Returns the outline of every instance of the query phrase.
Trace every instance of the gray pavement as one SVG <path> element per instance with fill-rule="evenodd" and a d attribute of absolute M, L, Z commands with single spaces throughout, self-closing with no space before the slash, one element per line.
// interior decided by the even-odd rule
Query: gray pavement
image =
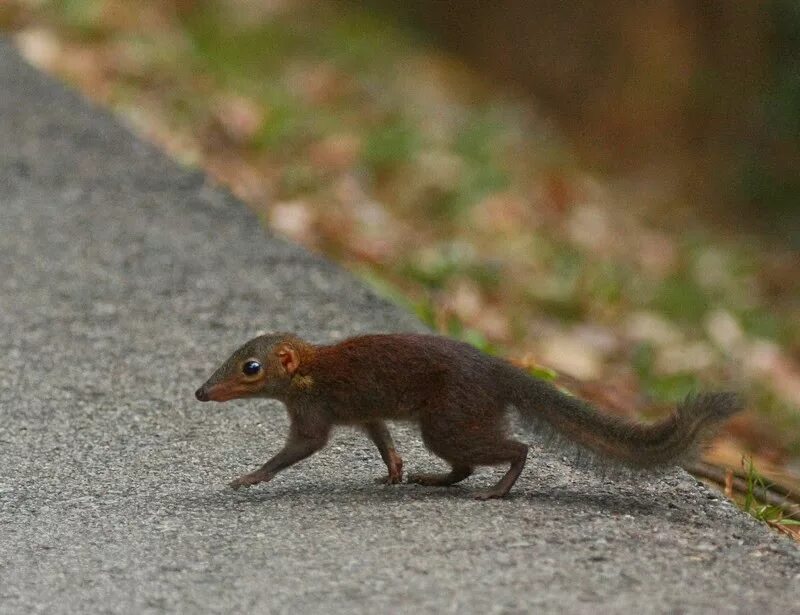
<path fill-rule="evenodd" d="M 481 503 L 471 500 L 468 492 L 497 478 L 490 469 L 451 491 L 371 483 L 384 469 L 375 451 L 360 433 L 340 431 L 326 450 L 261 487 L 241 492 L 229 491 L 225 482 L 262 462 L 281 445 L 288 424 L 277 403 L 199 404 L 192 392 L 227 353 L 259 330 L 294 330 L 320 342 L 363 331 L 421 329 L 412 318 L 379 299 L 339 268 L 266 233 L 246 208 L 195 171 L 185 170 L 133 137 L 113 119 L 23 63 L 0 42 L 0 563 L 0 613 L 201 612 L 573 612 L 577 613 L 800 612 L 800 550 L 678 470 L 662 478 L 606 480 L 572 468 L 557 456 L 535 450 L 511 500 Z M 398 427 L 395 434 L 408 468 L 437 468 L 412 429 Z"/>

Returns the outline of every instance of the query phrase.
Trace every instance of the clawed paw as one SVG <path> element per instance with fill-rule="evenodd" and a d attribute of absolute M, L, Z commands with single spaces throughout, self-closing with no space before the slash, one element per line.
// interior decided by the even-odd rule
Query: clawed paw
<path fill-rule="evenodd" d="M 242 487 L 249 488 L 252 483 L 245 481 L 243 476 L 230 482 L 229 485 L 233 490 L 237 490 Z"/>
<path fill-rule="evenodd" d="M 266 479 L 263 475 L 256 473 L 244 475 L 230 482 L 229 485 L 232 489 L 237 490 L 242 487 L 247 488 L 251 486 L 265 481 Z"/>
<path fill-rule="evenodd" d="M 402 474 L 389 474 L 389 475 L 381 477 L 375 479 L 375 483 L 380 484 L 391 485 L 400 484 L 403 482 L 402 478 Z"/>
<path fill-rule="evenodd" d="M 485 501 L 491 499 L 499 499 L 504 498 L 506 494 L 502 492 L 495 490 L 488 490 L 484 491 L 480 491 L 473 494 L 473 498 L 480 501 Z"/>

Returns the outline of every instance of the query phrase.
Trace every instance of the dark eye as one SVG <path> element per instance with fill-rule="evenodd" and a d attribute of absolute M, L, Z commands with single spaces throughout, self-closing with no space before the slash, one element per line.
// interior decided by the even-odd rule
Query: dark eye
<path fill-rule="evenodd" d="M 258 374 L 262 369 L 262 365 L 258 361 L 254 360 L 249 360 L 244 363 L 242 367 L 242 371 L 245 375 L 250 376 L 254 376 Z"/>

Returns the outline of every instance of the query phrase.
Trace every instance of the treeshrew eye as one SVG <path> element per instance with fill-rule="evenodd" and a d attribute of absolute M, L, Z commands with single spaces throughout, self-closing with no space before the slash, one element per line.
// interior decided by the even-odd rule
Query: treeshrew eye
<path fill-rule="evenodd" d="M 245 375 L 250 376 L 255 376 L 261 371 L 262 367 L 261 363 L 255 360 L 249 360 L 244 363 L 242 367 L 242 371 Z"/>

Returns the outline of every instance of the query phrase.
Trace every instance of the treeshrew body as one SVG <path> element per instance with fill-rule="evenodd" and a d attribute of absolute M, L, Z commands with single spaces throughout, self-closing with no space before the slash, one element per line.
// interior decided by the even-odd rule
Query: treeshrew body
<path fill-rule="evenodd" d="M 412 334 L 380 334 L 355 337 L 333 345 L 312 345 L 291 334 L 271 334 L 250 340 L 221 365 L 195 395 L 202 401 L 260 397 L 282 400 L 290 417 L 290 432 L 284 449 L 256 471 L 236 479 L 230 486 L 237 488 L 271 480 L 279 471 L 313 454 L 327 443 L 331 429 L 337 425 L 357 425 L 373 440 L 388 469 L 387 483 L 402 482 L 403 464 L 390 435 L 385 420 L 411 421 L 418 424 L 426 447 L 450 464 L 450 471 L 443 474 L 410 474 L 408 481 L 431 486 L 450 486 L 470 476 L 477 465 L 509 465 L 508 471 L 494 487 L 475 495 L 480 499 L 503 497 L 508 493 L 524 467 L 529 447 L 509 436 L 508 411 L 516 408 L 527 427 L 553 436 L 552 441 L 589 453 L 597 462 L 644 468 L 669 467 L 695 456 L 721 423 L 740 408 L 735 394 L 714 392 L 686 399 L 669 418 L 648 425 L 605 415 L 583 402 L 499 359 L 485 354 L 470 345 L 439 336 Z"/>

